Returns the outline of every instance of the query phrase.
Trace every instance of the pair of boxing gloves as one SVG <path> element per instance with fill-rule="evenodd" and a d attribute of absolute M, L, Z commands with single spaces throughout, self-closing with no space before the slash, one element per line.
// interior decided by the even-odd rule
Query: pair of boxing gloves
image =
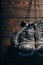
<path fill-rule="evenodd" d="M 15 32 L 12 36 L 12 42 L 15 48 L 18 49 L 18 54 L 22 56 L 30 56 L 34 54 L 36 52 L 38 55 L 43 57 L 43 21 L 38 21 L 40 22 L 31 23 L 28 25 L 27 26 L 24 22 L 24 25 L 22 21 L 21 28 Z"/>

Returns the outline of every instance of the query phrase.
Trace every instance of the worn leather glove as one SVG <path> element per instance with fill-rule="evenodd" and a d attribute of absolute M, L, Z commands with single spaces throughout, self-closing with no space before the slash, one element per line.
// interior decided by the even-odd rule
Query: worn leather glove
<path fill-rule="evenodd" d="M 43 21 L 38 21 L 40 22 L 35 23 L 35 30 L 36 28 L 35 32 L 36 42 L 36 49 L 37 53 L 39 56 L 43 56 Z"/>
<path fill-rule="evenodd" d="M 33 26 L 29 25 L 29 26 L 24 27 L 19 30 L 18 33 L 16 30 L 17 34 L 16 32 L 12 37 L 12 41 L 14 45 L 14 48 L 15 46 L 18 50 L 18 54 L 22 56 L 32 56 L 30 55 L 34 54 L 35 50 L 35 45 L 34 34 L 34 30 Z"/>

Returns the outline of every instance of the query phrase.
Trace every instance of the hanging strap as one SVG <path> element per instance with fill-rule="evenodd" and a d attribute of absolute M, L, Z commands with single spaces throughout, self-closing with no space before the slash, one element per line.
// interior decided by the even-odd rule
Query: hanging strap
<path fill-rule="evenodd" d="M 34 0 L 30 0 L 27 11 L 27 14 L 25 18 L 28 18 L 30 15 L 32 5 L 32 1 Z"/>
<path fill-rule="evenodd" d="M 37 0 L 39 9 L 39 12 L 40 20 L 42 20 L 42 13 L 40 7 L 39 0 Z"/>

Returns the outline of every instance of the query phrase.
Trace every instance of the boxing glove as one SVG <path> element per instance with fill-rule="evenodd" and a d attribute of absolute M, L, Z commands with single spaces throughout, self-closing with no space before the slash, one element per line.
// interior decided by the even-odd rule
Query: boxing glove
<path fill-rule="evenodd" d="M 34 30 L 33 26 L 29 25 L 27 26 L 22 28 L 16 33 L 18 34 L 15 33 L 12 37 L 12 41 L 14 45 L 14 48 L 15 46 L 18 50 L 18 54 L 22 56 L 32 56 L 30 55 L 34 54 L 35 50 L 35 45 L 34 34 Z"/>
<path fill-rule="evenodd" d="M 40 21 L 35 23 L 35 30 L 36 28 L 35 32 L 36 42 L 36 49 L 37 53 L 39 56 L 43 56 L 43 21 Z"/>

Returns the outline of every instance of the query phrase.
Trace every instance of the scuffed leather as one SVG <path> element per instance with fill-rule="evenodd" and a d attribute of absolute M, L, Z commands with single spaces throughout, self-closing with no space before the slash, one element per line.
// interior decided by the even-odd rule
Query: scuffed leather
<path fill-rule="evenodd" d="M 12 43 L 14 47 L 18 49 L 18 54 L 24 56 L 30 56 L 34 54 L 35 53 L 36 53 L 40 56 L 43 57 L 43 21 L 38 21 L 40 22 L 35 22 L 33 25 L 33 23 L 27 26 L 25 26 L 22 28 L 16 31 L 12 36 Z"/>
<path fill-rule="evenodd" d="M 25 26 L 24 29 L 21 28 L 21 29 L 15 32 L 12 37 L 12 41 L 16 48 L 18 48 L 19 51 L 18 51 L 19 55 L 22 55 L 22 56 L 27 56 L 27 55 L 29 56 L 32 55 L 34 52 L 35 51 L 34 29 L 33 26 Z M 18 42 L 16 43 L 16 41 Z M 19 32 L 19 35 L 18 35 Z M 17 40 L 16 37 L 17 37 Z M 18 36 L 18 37 L 17 36 Z"/>
<path fill-rule="evenodd" d="M 36 28 L 35 32 L 36 40 L 36 45 L 37 49 L 36 50 L 38 54 L 38 55 L 43 56 L 43 21 L 38 21 L 40 22 L 35 23 L 35 28 Z"/>

